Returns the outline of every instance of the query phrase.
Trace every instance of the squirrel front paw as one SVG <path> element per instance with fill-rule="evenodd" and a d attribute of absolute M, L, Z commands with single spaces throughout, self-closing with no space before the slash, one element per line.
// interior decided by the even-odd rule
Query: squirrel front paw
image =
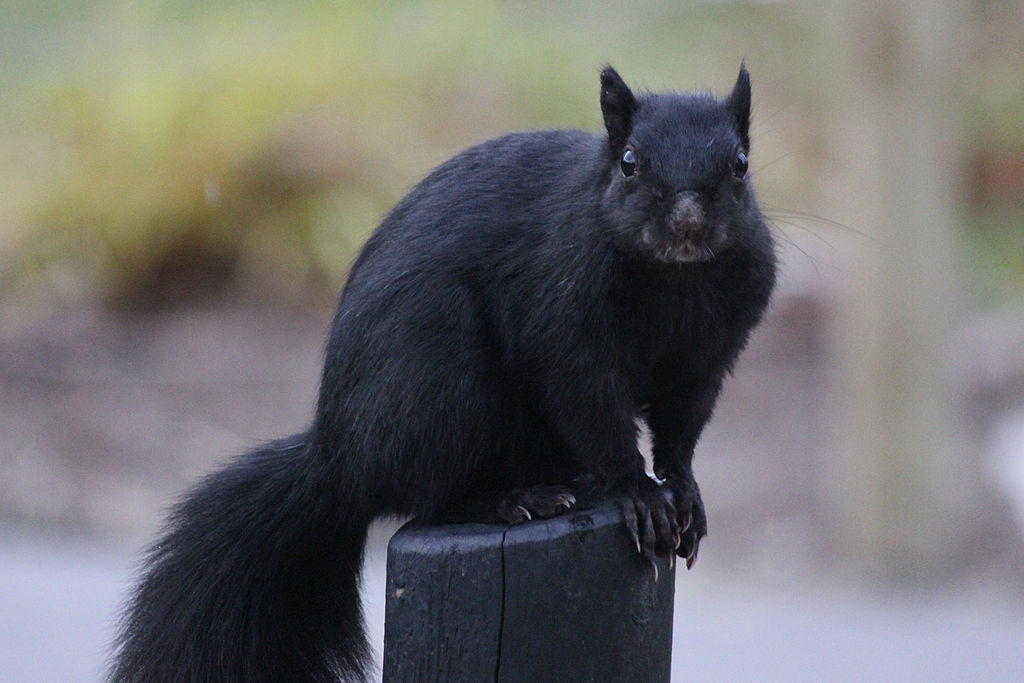
<path fill-rule="evenodd" d="M 673 491 L 644 476 L 636 490 L 614 496 L 621 510 L 627 531 L 641 558 L 651 569 L 655 582 L 659 574 L 656 558 L 660 557 L 669 559 L 669 568 L 681 542 L 681 530 Z"/>
<path fill-rule="evenodd" d="M 704 507 L 698 485 L 691 474 L 668 477 L 662 486 L 671 491 L 674 506 L 677 513 L 677 524 L 679 528 L 680 538 L 675 551 L 678 556 L 686 559 L 687 569 L 691 569 L 696 560 L 700 541 L 707 533 L 707 521 Z"/>
<path fill-rule="evenodd" d="M 675 555 L 686 559 L 687 569 L 691 569 L 696 559 L 700 540 L 707 532 L 707 523 L 699 489 L 691 476 L 670 479 L 660 485 L 645 476 L 635 492 L 616 496 L 628 532 L 641 558 L 651 567 L 656 581 L 658 577 L 657 557 L 668 558 L 670 568 Z"/>

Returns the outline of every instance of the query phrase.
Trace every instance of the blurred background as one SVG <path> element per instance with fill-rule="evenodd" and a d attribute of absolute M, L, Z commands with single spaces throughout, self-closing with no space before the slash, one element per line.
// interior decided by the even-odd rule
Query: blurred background
<path fill-rule="evenodd" d="M 0 6 L 0 680 L 99 681 L 120 602 L 142 548 L 155 536 L 167 505 L 195 478 L 242 449 L 303 427 L 311 415 L 326 327 L 355 251 L 391 205 L 428 170 L 462 148 L 509 130 L 554 127 L 600 128 L 597 73 L 608 62 L 638 89 L 728 92 L 744 59 L 754 82 L 753 178 L 780 245 L 783 269 L 773 308 L 727 386 L 695 460 L 712 528 L 694 571 L 677 575 L 674 671 L 677 680 L 1024 680 L 1024 146 L 1024 4 L 1017 2 L 628 2 L 449 1 L 250 2 L 5 0 Z M 384 544 L 395 525 L 382 524 L 374 536 L 366 571 L 366 601 L 373 633 L 382 638 Z"/>

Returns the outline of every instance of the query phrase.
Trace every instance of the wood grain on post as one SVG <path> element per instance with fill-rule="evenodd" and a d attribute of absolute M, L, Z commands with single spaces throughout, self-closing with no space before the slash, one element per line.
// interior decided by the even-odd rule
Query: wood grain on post
<path fill-rule="evenodd" d="M 621 681 L 668 682 L 670 678 L 674 575 L 664 560 L 659 561 L 659 580 L 639 559 L 616 506 L 607 504 L 588 510 L 571 511 L 560 517 L 515 526 L 466 524 L 421 527 L 411 523 L 396 533 L 389 544 L 383 680 L 387 683 L 477 681 Z"/>

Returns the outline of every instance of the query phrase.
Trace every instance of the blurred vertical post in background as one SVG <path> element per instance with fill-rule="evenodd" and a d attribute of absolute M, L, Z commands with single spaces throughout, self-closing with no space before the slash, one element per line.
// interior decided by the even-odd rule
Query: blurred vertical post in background
<path fill-rule="evenodd" d="M 954 219 L 960 157 L 955 134 L 954 70 L 958 67 L 958 2 L 921 0 L 865 3 L 841 0 L 837 4 L 837 76 L 841 98 L 836 132 L 842 172 L 843 222 L 865 235 L 850 235 L 850 257 L 843 267 L 846 280 L 833 330 L 836 375 L 834 403 L 838 411 L 836 487 L 840 525 L 840 554 L 847 567 L 858 574 L 899 579 L 920 579 L 943 566 L 958 553 L 957 529 L 972 495 L 965 470 L 965 439 L 958 424 L 960 412 L 947 358 L 962 284 Z"/>

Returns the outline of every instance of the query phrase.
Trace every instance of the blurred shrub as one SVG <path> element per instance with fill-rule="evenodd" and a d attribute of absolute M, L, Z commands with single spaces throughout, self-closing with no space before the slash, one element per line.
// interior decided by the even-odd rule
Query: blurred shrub
<path fill-rule="evenodd" d="M 49 1 L 8 5 L 0 32 L 15 57 L 0 67 L 0 283 L 6 296 L 64 300 L 99 298 L 119 307 L 175 304 L 256 287 L 263 296 L 303 297 L 337 290 L 355 249 L 390 206 L 425 171 L 457 149 L 503 130 L 539 126 L 599 126 L 595 75 L 603 62 L 651 62 L 642 78 L 673 74 L 669 83 L 686 85 L 679 73 L 704 71 L 715 60 L 710 51 L 688 61 L 682 57 L 729 31 L 729 9 L 704 8 L 704 25 L 691 25 L 678 9 L 660 6 L 598 11 L 589 3 L 544 4 L 487 1 L 296 3 L 99 2 L 89 5 Z M 722 43 L 717 52 L 731 53 L 713 80 L 704 74 L 697 82 L 729 84 L 742 51 Z M 652 29 L 666 37 L 667 52 L 654 40 L 637 40 Z"/>
<path fill-rule="evenodd" d="M 32 15 L 22 23 L 63 53 L 59 64 L 42 61 L 5 96 L 7 138 L 16 138 L 2 158 L 12 197 L 3 206 L 6 259 L 15 262 L 4 275 L 66 296 L 89 290 L 119 304 L 171 303 L 208 295 L 253 278 L 289 295 L 322 285 L 335 288 L 355 244 L 370 230 L 409 178 L 398 169 L 421 168 L 438 158 L 445 139 L 434 131 L 444 126 L 465 127 L 467 116 L 487 117 L 506 108 L 456 77 L 442 99 L 425 84 L 443 83 L 455 55 L 442 59 L 454 25 L 478 35 L 489 18 L 486 4 L 430 8 L 408 4 L 386 11 L 367 1 L 285 8 L 269 3 L 213 7 L 181 2 L 102 5 L 87 19 L 42 22 Z"/>
<path fill-rule="evenodd" d="M 0 297 L 50 301 L 103 300 L 114 306 L 171 305 L 248 292 L 291 300 L 335 295 L 356 248 L 397 198 L 431 167 L 459 148 L 505 130 L 544 126 L 599 127 L 595 74 L 608 61 L 641 87 L 728 87 L 743 56 L 755 71 L 755 132 L 770 131 L 757 141 L 761 164 L 788 155 L 769 175 L 784 179 L 776 204 L 813 191 L 829 107 L 821 93 L 830 72 L 818 16 L 799 3 L 666 3 L 653 0 L 614 7 L 573 0 L 561 4 L 499 0 L 197 3 L 193 0 L 73 3 L 64 0 L 8 1 L 0 12 L 0 195 Z M 772 118 L 785 108 L 797 123 L 789 126 Z"/>

